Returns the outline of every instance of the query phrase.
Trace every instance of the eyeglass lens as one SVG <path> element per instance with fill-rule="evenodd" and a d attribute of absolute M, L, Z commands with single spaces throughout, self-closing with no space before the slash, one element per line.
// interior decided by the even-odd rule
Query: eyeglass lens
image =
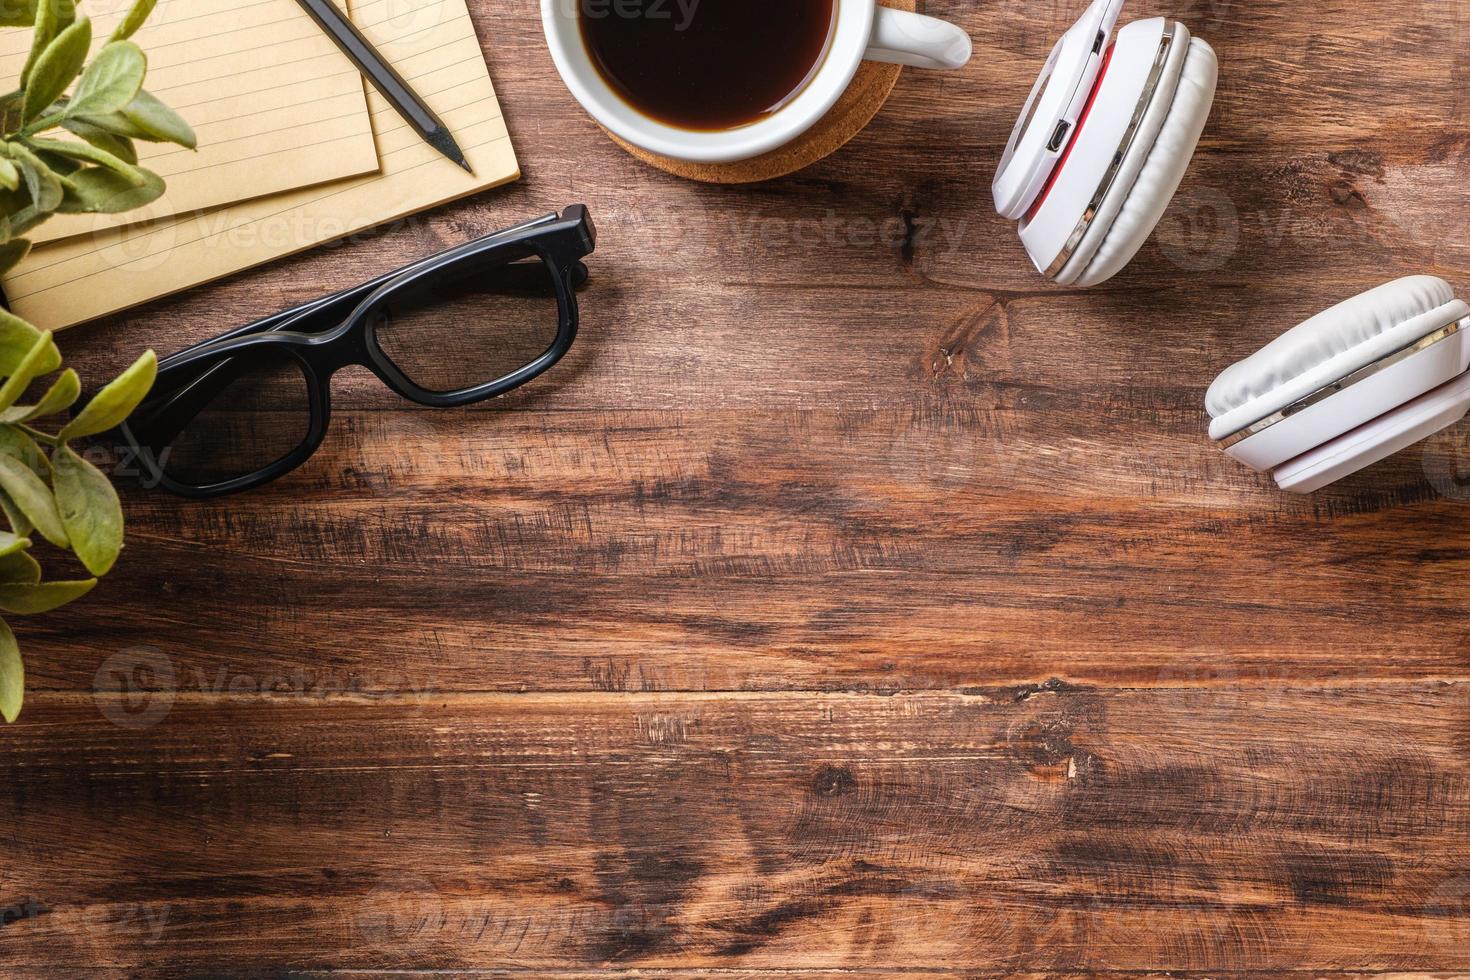
<path fill-rule="evenodd" d="M 230 355 L 206 372 L 202 383 L 209 397 L 165 448 L 157 449 L 161 470 L 172 479 L 190 486 L 206 486 L 255 473 L 285 458 L 304 443 L 309 433 L 311 420 L 309 387 L 302 363 L 285 351 L 264 348 Z"/>
<path fill-rule="evenodd" d="M 370 324 L 381 352 L 416 386 L 432 393 L 453 393 L 497 381 L 536 361 L 556 343 L 561 319 L 554 269 L 534 254 L 514 261 L 467 262 L 394 291 L 371 315 Z M 286 458 L 308 439 L 311 424 L 310 387 L 305 366 L 292 354 L 271 346 L 223 354 L 217 363 L 191 371 L 194 396 L 179 396 L 179 389 L 162 393 L 139 413 L 146 423 L 148 408 L 168 417 L 152 428 L 167 440 L 167 446 L 149 446 L 165 475 L 183 485 L 203 487 L 254 474 Z"/>
<path fill-rule="evenodd" d="M 508 263 L 467 263 L 440 276 L 429 276 L 408 288 L 395 291 L 371 320 L 379 350 L 415 385 L 432 393 L 453 393 L 497 381 L 529 365 L 552 347 L 558 335 L 560 316 L 554 271 L 539 256 Z"/>

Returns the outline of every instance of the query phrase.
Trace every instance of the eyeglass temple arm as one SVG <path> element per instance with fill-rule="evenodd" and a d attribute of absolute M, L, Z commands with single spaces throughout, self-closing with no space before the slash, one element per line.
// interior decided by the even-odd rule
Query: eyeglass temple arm
<path fill-rule="evenodd" d="M 511 236 L 562 220 L 559 214 L 552 212 L 538 218 L 490 234 L 434 254 L 409 265 L 381 275 L 371 280 L 295 307 L 257 320 L 209 340 L 184 349 L 181 353 L 186 353 L 237 338 L 274 330 L 301 327 L 326 310 L 334 310 L 342 306 L 353 306 L 385 284 L 395 279 L 412 273 L 425 266 L 451 259 L 461 251 L 483 246 L 487 241 Z"/>

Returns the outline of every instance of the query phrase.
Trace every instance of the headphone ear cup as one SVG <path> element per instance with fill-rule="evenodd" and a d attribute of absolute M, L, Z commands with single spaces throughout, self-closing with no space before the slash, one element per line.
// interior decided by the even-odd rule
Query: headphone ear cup
<path fill-rule="evenodd" d="M 1174 24 L 1176 39 L 1186 40 L 1183 56 L 1165 68 L 1177 72 L 1177 77 L 1161 81 L 1156 97 L 1167 97 L 1167 108 L 1152 140 L 1136 140 L 1129 149 L 1112 187 L 1108 190 L 1090 229 L 1056 279 L 1059 284 L 1091 287 L 1112 278 L 1128 264 L 1154 230 L 1176 192 L 1191 161 L 1211 109 L 1218 81 L 1218 58 L 1207 42 L 1191 36 L 1183 24 Z M 1147 116 L 1139 137 L 1149 133 Z"/>
<path fill-rule="evenodd" d="M 1470 397 L 1470 304 L 1456 298 L 1449 284 L 1434 276 L 1411 276 L 1379 286 L 1311 318 L 1220 374 L 1206 395 L 1206 409 L 1213 418 L 1210 434 L 1230 456 L 1255 469 L 1272 471 L 1282 489 L 1308 493 L 1382 459 L 1464 416 Z"/>
<path fill-rule="evenodd" d="M 1460 422 L 1470 410 L 1470 371 L 1394 409 L 1271 470 L 1272 476 L 1282 490 L 1302 494 L 1314 492 L 1383 460 Z"/>
<path fill-rule="evenodd" d="M 1259 418 L 1270 414 L 1412 342 L 1437 327 L 1470 314 L 1470 306 L 1457 299 L 1452 285 L 1437 276 L 1419 275 L 1395 279 L 1343 301 L 1292 328 L 1255 353 L 1222 371 L 1206 394 L 1206 409 L 1218 423 L 1213 434 L 1217 439 Z"/>

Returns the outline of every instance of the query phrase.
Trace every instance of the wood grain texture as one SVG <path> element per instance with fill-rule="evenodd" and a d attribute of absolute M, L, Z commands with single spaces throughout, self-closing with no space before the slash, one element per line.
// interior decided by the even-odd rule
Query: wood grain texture
<path fill-rule="evenodd" d="M 897 695 L 552 695 L 176 697 L 152 728 L 113 724 L 124 702 L 106 696 L 55 698 L 29 714 L 5 763 L 7 782 L 25 789 L 0 812 L 20 844 L 11 884 L 48 908 L 27 923 L 36 943 L 0 953 L 18 966 L 66 952 L 114 965 L 213 967 L 240 960 L 264 969 L 497 964 L 531 970 L 574 963 L 678 968 L 731 961 L 755 968 L 926 967 L 1147 970 L 1168 959 L 1205 969 L 1470 968 L 1464 796 L 1470 786 L 1463 746 L 1470 683 L 1387 684 L 1337 690 L 1234 692 L 1100 690 L 1053 681 L 1036 685 Z"/>
<path fill-rule="evenodd" d="M 828 160 L 789 178 L 744 188 L 698 186 L 650 170 L 610 144 L 557 81 L 532 11 L 474 0 L 475 17 L 527 178 L 515 186 L 65 335 L 68 360 L 95 379 L 151 344 L 164 352 L 532 214 L 584 200 L 601 229 L 576 349 L 548 378 L 497 403 L 444 413 L 402 405 L 362 371 L 337 376 L 329 441 L 305 469 L 265 491 L 204 506 L 126 490 L 130 543 L 114 575 L 78 606 L 19 623 L 32 692 L 22 721 L 0 733 L 0 974 L 18 977 L 455 970 L 532 977 L 1336 976 L 1470 974 L 1470 618 L 1470 428 L 1448 432 L 1310 499 L 1283 496 L 1208 444 L 1202 393 L 1217 372 L 1308 315 L 1392 276 L 1431 271 L 1470 292 L 1470 3 L 1146 1 L 1128 14 L 1178 16 L 1221 54 L 1221 90 L 1198 156 L 1159 231 L 1122 276 L 1089 293 L 1044 285 L 988 202 L 990 175 L 1038 64 L 1079 6 L 1070 0 L 927 1 L 973 33 L 976 61 L 958 75 L 906 71 L 872 126 Z"/>

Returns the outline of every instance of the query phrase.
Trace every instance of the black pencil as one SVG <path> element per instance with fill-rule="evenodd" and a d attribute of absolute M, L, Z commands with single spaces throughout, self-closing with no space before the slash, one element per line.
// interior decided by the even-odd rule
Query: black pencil
<path fill-rule="evenodd" d="M 473 171 L 446 125 L 427 105 L 393 67 L 387 63 L 372 45 L 330 0 L 298 0 L 301 6 L 328 35 L 398 113 L 427 143 L 468 172 Z"/>

